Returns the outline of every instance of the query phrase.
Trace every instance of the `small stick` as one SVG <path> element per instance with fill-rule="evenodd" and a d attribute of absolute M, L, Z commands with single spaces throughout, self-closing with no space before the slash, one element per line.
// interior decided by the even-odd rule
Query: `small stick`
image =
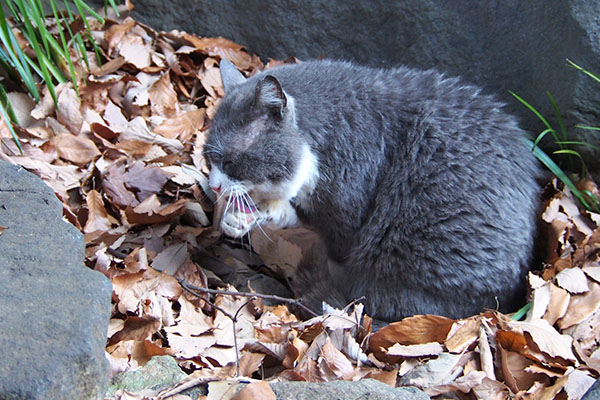
<path fill-rule="evenodd" d="M 182 287 L 203 293 L 227 295 L 249 297 L 253 297 L 266 299 L 292 304 L 302 309 L 307 312 L 313 317 L 316 317 L 320 315 L 303 305 L 299 300 L 282 297 L 275 295 L 270 295 L 255 293 L 240 292 L 223 290 L 203 288 L 191 285 L 189 285 L 186 281 L 182 279 L 178 280 Z"/>

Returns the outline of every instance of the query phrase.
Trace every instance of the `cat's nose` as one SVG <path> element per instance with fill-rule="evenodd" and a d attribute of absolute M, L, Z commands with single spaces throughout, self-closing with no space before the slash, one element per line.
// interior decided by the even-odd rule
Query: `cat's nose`
<path fill-rule="evenodd" d="M 215 193 L 219 194 L 221 190 L 221 185 L 219 185 L 215 187 L 213 186 L 211 186 L 211 188 Z"/>

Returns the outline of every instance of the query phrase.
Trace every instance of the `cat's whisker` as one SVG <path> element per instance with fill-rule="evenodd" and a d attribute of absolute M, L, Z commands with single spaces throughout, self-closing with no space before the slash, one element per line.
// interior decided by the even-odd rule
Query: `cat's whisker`
<path fill-rule="evenodd" d="M 205 147 L 211 148 L 216 150 L 220 150 L 220 148 L 214 145 L 209 143 L 205 143 L 204 146 Z"/>
<path fill-rule="evenodd" d="M 232 199 L 231 201 L 232 196 L 227 196 L 227 200 L 225 208 L 223 213 L 224 215 L 228 213 L 229 209 L 230 208 L 232 204 Z M 223 195 L 227 194 L 231 191 L 226 190 L 228 191 L 224 191 Z"/>
<path fill-rule="evenodd" d="M 256 225 L 259 229 L 269 241 L 273 242 L 273 241 L 264 230 L 261 225 L 260 219 L 260 215 L 258 207 L 250 195 L 246 192 L 244 198 L 244 200 L 251 211 L 252 216 Z"/>

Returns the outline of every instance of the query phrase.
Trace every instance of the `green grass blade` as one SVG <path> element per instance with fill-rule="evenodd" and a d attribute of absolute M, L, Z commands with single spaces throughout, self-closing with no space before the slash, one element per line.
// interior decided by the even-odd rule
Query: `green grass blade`
<path fill-rule="evenodd" d="M 600 131 L 600 127 L 592 126 L 587 126 L 578 124 L 574 126 L 577 127 L 575 128 L 585 129 L 587 130 Z"/>
<path fill-rule="evenodd" d="M 526 101 L 515 93 L 509 90 L 509 93 L 512 95 L 519 101 L 524 105 L 537 116 L 548 129 L 553 130 L 553 129 L 546 119 L 531 105 Z"/>
<path fill-rule="evenodd" d="M 16 81 L 20 81 L 20 77 L 15 73 L 15 69 L 12 64 L 11 60 L 9 56 L 4 50 L 1 45 L 0 47 L 0 68 L 4 70 L 3 71 L 7 73 L 8 77 L 12 80 Z"/>
<path fill-rule="evenodd" d="M 550 128 L 551 129 L 546 129 L 539 134 L 536 138 L 534 144 L 534 146 L 537 146 L 540 141 L 546 136 L 546 134 L 550 133 L 557 139 L 556 135 L 556 131 L 554 129 Z"/>
<path fill-rule="evenodd" d="M 102 65 L 101 52 L 101 51 L 96 42 L 90 33 L 88 33 L 88 39 L 92 45 L 96 58 L 97 65 Z"/>
<path fill-rule="evenodd" d="M 52 39 L 52 35 L 48 31 L 46 27 L 45 21 L 45 17 L 44 13 L 43 8 L 38 8 L 38 1 L 30 0 L 29 8 L 27 7 L 28 17 L 34 21 L 37 29 L 36 32 L 40 39 L 43 46 L 44 51 L 48 56 L 52 54 L 49 41 Z"/>
<path fill-rule="evenodd" d="M 5 106 L 5 109 L 9 117 L 12 122 L 18 125 L 19 123 L 18 119 L 14 111 L 10 102 L 8 101 L 8 97 L 5 89 L 0 83 L 0 105 Z"/>
<path fill-rule="evenodd" d="M 600 83 L 600 76 L 581 67 L 572 61 L 568 59 L 567 58 L 567 63 L 574 68 L 582 72 L 593 79 L 599 83 Z"/>
<path fill-rule="evenodd" d="M 22 19 L 14 5 L 14 0 L 9 0 L 5 3 L 8 6 L 11 13 L 14 18 L 18 23 L 22 23 Z"/>
<path fill-rule="evenodd" d="M 4 86 L 0 85 L 0 113 L 10 132 L 12 137 L 20 152 L 22 154 L 24 153 L 19 139 L 14 130 L 12 123 L 18 124 L 17 118 L 8 99 Z"/>
<path fill-rule="evenodd" d="M 556 143 L 567 145 L 578 145 L 587 147 L 591 148 L 595 150 L 600 150 L 600 146 L 598 146 L 591 144 L 587 142 L 577 141 L 567 141 L 569 140 L 565 141 L 558 142 Z"/>
<path fill-rule="evenodd" d="M 564 154 L 566 155 L 578 157 L 580 160 L 582 165 L 582 169 L 581 176 L 583 177 L 587 176 L 587 168 L 583 159 L 581 155 L 576 151 L 572 149 L 561 149 L 563 150 L 558 150 L 553 152 L 553 154 Z"/>
<path fill-rule="evenodd" d="M 579 200 L 586 209 L 589 210 L 594 211 L 594 208 L 590 206 L 585 197 L 577 188 L 571 180 L 553 160 L 542 150 L 538 146 L 533 146 L 533 142 L 528 139 L 524 139 L 529 146 L 533 148 L 533 153 L 554 175 L 566 185 Z"/>
<path fill-rule="evenodd" d="M 511 319 L 517 321 L 521 320 L 528 312 L 531 308 L 532 307 L 532 303 L 530 302 L 524 306 L 514 313 Z"/>
<path fill-rule="evenodd" d="M 40 97 L 32 74 L 28 67 L 25 56 L 21 48 L 15 43 L 18 43 L 6 20 L 2 7 L 0 7 L 0 40 L 3 44 L 7 52 L 10 63 L 17 71 L 21 80 L 34 99 L 38 102 Z"/>
<path fill-rule="evenodd" d="M 65 7 L 65 9 L 69 17 L 69 22 L 71 22 L 75 20 L 75 18 L 73 12 L 72 12 L 70 7 L 67 1 L 68 0 L 63 0 L 63 3 Z"/>
<path fill-rule="evenodd" d="M 560 127 L 560 131 L 562 134 L 562 140 L 567 140 L 567 133 L 563 118 L 553 97 L 550 92 L 551 91 L 546 91 L 547 95 L 549 98 L 556 115 Z"/>
<path fill-rule="evenodd" d="M 114 1 L 115 0 L 108 0 L 108 2 L 111 6 L 115 12 L 116 16 L 119 17 L 120 17 L 120 13 L 116 4 Z"/>
<path fill-rule="evenodd" d="M 74 41 L 77 45 L 78 46 L 74 46 L 77 50 L 81 61 L 82 60 L 83 60 L 89 72 L 90 66 L 88 57 L 87 56 L 87 51 L 84 44 L 83 39 L 80 34 L 81 33 L 77 33 L 75 36 Z"/>
<path fill-rule="evenodd" d="M 52 9 L 52 11 L 57 23 L 57 26 L 61 43 L 60 51 L 63 58 L 67 63 L 72 83 L 73 83 L 75 92 L 79 97 L 78 77 L 71 59 L 66 39 L 63 30 L 63 23 L 62 18 L 59 17 L 54 1 L 50 2 Z"/>
<path fill-rule="evenodd" d="M 585 190 L 581 192 L 593 205 L 593 210 L 591 211 L 598 212 L 596 213 L 600 212 L 600 203 L 592 193 L 588 190 Z"/>
<path fill-rule="evenodd" d="M 51 64 L 42 50 L 36 35 L 35 30 L 30 20 L 27 16 L 27 13 L 31 11 L 20 1 L 15 0 L 16 3 L 24 17 L 25 26 L 25 30 L 22 31 L 28 40 L 29 43 L 32 47 L 36 55 L 38 61 L 36 65 L 41 76 L 44 80 L 47 86 L 55 104 L 57 104 L 57 98 L 55 93 L 53 81 L 49 71 L 59 80 L 65 81 L 61 73 Z"/>
<path fill-rule="evenodd" d="M 85 14 L 86 12 L 91 16 L 97 20 L 102 24 L 104 24 L 104 18 L 97 13 L 90 7 L 84 2 L 81 0 L 73 0 L 74 3 L 80 14 L 85 21 Z M 91 30 L 88 25 L 88 31 L 91 32 Z M 86 24 L 87 26 L 87 21 Z"/>

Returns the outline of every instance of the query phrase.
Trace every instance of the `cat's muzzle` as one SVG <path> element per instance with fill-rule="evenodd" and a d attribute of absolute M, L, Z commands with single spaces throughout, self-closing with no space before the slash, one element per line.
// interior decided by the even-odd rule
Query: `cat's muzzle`
<path fill-rule="evenodd" d="M 256 207 L 245 202 L 241 198 L 232 196 L 218 200 L 215 205 L 215 216 L 213 220 L 213 229 L 221 231 L 228 236 L 235 238 L 241 237 L 247 234 L 258 224 L 264 219 L 259 211 Z"/>

